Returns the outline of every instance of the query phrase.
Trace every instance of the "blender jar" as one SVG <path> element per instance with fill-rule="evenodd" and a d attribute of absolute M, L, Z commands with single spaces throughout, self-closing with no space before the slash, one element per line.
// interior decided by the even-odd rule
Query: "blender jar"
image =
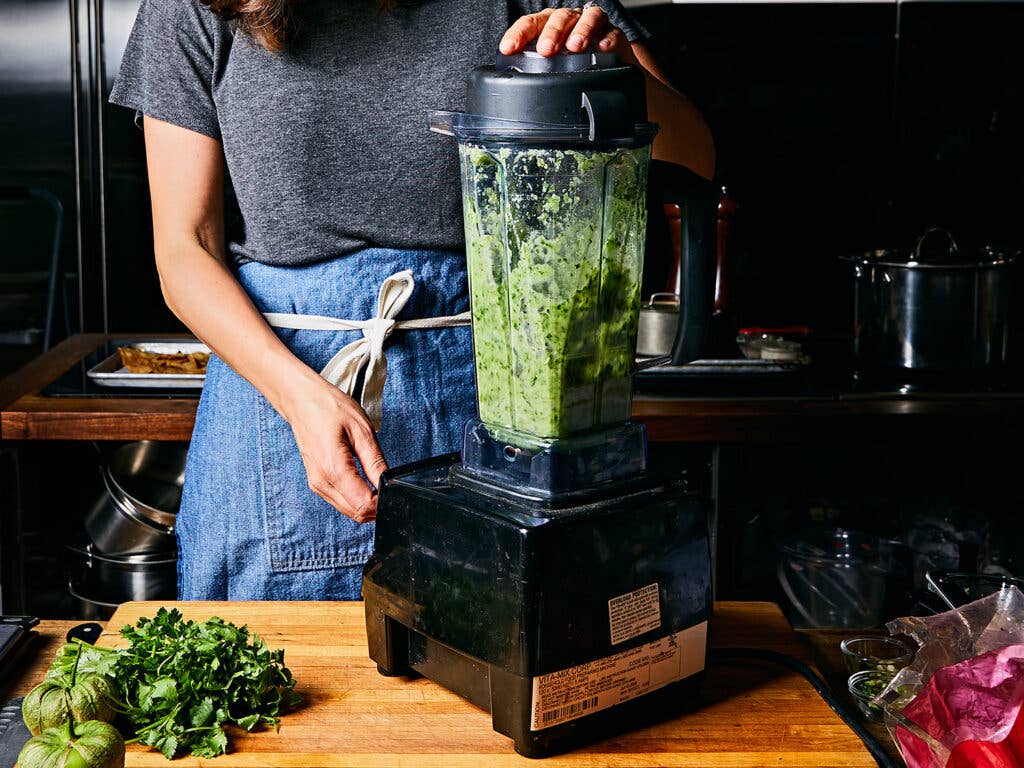
<path fill-rule="evenodd" d="M 470 286 L 479 416 L 492 433 L 513 444 L 559 439 L 623 423 L 629 420 L 646 222 L 646 183 L 655 126 L 646 122 L 642 75 L 634 68 L 620 66 L 608 54 L 564 54 L 547 60 L 532 51 L 512 57 L 499 56 L 498 66 L 477 68 L 470 80 L 469 102 L 475 113 L 431 112 L 430 129 L 455 136 L 459 143 L 466 244 Z"/>

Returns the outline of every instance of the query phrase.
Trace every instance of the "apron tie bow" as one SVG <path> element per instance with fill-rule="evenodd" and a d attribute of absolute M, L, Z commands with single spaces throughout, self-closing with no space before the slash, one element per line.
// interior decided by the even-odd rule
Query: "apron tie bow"
<path fill-rule="evenodd" d="M 362 373 L 362 390 L 357 398 L 375 429 L 379 429 L 382 417 L 382 396 L 387 374 L 387 363 L 383 346 L 394 330 L 403 329 L 429 329 L 455 327 L 470 324 L 470 312 L 465 312 L 451 316 L 406 320 L 395 319 L 405 306 L 416 286 L 412 270 L 403 270 L 385 279 L 379 289 L 376 316 L 365 320 L 348 320 L 321 316 L 281 313 L 265 313 L 264 316 L 271 327 L 299 330 L 362 330 L 363 337 L 346 345 L 334 355 L 319 375 L 354 398 L 356 386 Z"/>

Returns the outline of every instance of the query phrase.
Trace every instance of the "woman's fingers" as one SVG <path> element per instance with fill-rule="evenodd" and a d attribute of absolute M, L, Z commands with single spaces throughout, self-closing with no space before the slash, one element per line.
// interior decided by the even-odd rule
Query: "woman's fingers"
<path fill-rule="evenodd" d="M 284 414 L 290 425 L 305 466 L 309 488 L 341 512 L 357 522 L 368 522 L 376 518 L 377 495 L 360 472 L 360 464 L 365 475 L 375 486 L 379 485 L 381 474 L 387 466 L 371 425 L 362 408 L 348 395 L 317 377 L 315 386 L 289 401 Z"/>
<path fill-rule="evenodd" d="M 344 498 L 338 490 L 325 481 L 322 485 L 318 485 L 314 481 L 310 481 L 310 488 L 314 493 L 347 517 L 354 519 L 354 510 Z"/>
<path fill-rule="evenodd" d="M 345 514 L 358 523 L 370 522 L 376 518 L 377 502 L 377 495 L 367 484 L 358 471 L 355 460 L 355 456 L 347 445 L 341 444 L 338 450 L 338 462 L 334 465 L 330 482 L 350 506 L 350 511 L 342 510 Z"/>
<path fill-rule="evenodd" d="M 624 51 L 623 47 L 626 43 L 625 37 L 619 29 L 611 27 L 598 43 L 599 50 L 604 51 Z"/>
<path fill-rule="evenodd" d="M 311 473 L 309 479 L 310 488 L 348 517 L 359 523 L 368 522 L 376 518 L 377 497 L 360 474 L 357 468 L 354 455 L 347 445 L 343 443 L 336 448 L 334 455 L 328 463 Z"/>
<path fill-rule="evenodd" d="M 582 15 L 581 9 L 556 9 L 549 15 L 536 43 L 536 50 L 543 56 L 551 56 L 556 54 L 561 48 L 570 31 L 575 27 Z"/>
<path fill-rule="evenodd" d="M 387 463 L 369 421 L 363 420 L 346 428 L 350 443 L 366 477 L 374 488 L 379 488 L 381 474 L 388 468 Z"/>
<path fill-rule="evenodd" d="M 615 51 L 624 39 L 618 30 L 608 26 L 608 17 L 599 6 L 579 9 L 548 9 L 521 17 L 507 30 L 499 45 L 499 50 L 507 56 L 520 52 L 532 41 L 536 41 L 536 49 L 542 56 L 553 56 L 563 47 L 572 52 L 581 52 L 596 42 L 601 51 Z"/>
<path fill-rule="evenodd" d="M 579 52 L 588 48 L 606 29 L 608 20 L 607 16 L 601 8 L 594 6 L 584 8 L 582 13 L 569 35 L 565 45 L 567 49 L 573 52 Z"/>
<path fill-rule="evenodd" d="M 355 509 L 343 495 L 332 479 L 334 474 L 331 469 L 322 466 L 313 458 L 303 454 L 303 459 L 306 466 L 307 480 L 309 489 L 334 507 L 342 514 L 354 519 Z"/>
<path fill-rule="evenodd" d="M 506 55 L 510 55 L 521 52 L 528 43 L 536 39 L 543 29 L 549 16 L 554 12 L 551 8 L 539 12 L 522 16 L 507 30 L 499 44 L 499 50 Z"/>

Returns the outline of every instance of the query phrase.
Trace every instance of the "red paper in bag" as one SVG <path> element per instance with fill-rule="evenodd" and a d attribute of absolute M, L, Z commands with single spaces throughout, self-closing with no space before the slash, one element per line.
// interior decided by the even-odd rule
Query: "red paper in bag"
<path fill-rule="evenodd" d="M 1024 768 L 1024 728 L 1021 724 L 1020 712 L 1024 703 L 1024 643 L 1004 647 L 937 670 L 926 685 L 903 711 L 904 715 L 952 751 L 946 768 Z M 897 727 L 895 734 L 909 768 L 932 768 L 936 766 L 935 755 L 926 743 L 903 728 Z"/>
<path fill-rule="evenodd" d="M 947 764 L 947 768 L 1024 768 L 1024 709 L 1018 715 L 1014 726 L 1007 740 L 994 743 L 969 740 L 962 743 L 954 749 Z"/>

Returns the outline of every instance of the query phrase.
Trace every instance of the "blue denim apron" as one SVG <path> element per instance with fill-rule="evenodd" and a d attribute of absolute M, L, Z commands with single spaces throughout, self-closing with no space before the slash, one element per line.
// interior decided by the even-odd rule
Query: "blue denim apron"
<path fill-rule="evenodd" d="M 183 496 L 177 524 L 179 600 L 339 600 L 360 598 L 362 567 L 372 552 L 374 525 L 354 523 L 309 490 L 304 466 L 289 426 L 256 389 L 213 355 L 210 360 L 188 456 Z M 385 278 L 404 269 L 412 269 L 417 286 L 398 319 L 424 318 L 458 314 L 468 309 L 465 257 L 459 252 L 370 249 L 305 267 L 278 267 L 249 262 L 238 269 L 238 279 L 261 312 L 321 315 L 359 320 L 375 316 L 378 288 Z M 386 342 L 387 378 L 383 395 L 383 418 L 378 438 L 390 467 L 459 449 L 463 424 L 476 412 L 470 327 L 425 330 L 396 330 Z M 361 337 L 361 332 L 275 329 L 288 348 L 317 372 L 344 346 Z"/>

